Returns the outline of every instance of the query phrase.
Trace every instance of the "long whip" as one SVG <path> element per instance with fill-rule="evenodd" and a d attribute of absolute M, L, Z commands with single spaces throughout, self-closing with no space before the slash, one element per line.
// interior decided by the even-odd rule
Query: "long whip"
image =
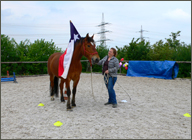
<path fill-rule="evenodd" d="M 92 94 L 95 101 L 96 101 L 94 95 L 93 91 L 92 78 L 92 65 L 91 68 L 91 82 Z"/>

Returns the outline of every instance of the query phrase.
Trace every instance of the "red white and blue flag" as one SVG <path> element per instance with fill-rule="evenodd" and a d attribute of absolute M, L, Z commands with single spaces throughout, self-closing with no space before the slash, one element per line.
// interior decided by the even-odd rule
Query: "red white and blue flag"
<path fill-rule="evenodd" d="M 78 32 L 72 22 L 70 20 L 70 28 L 71 38 L 70 38 L 68 46 L 64 53 L 61 55 L 59 61 L 58 76 L 60 76 L 65 79 L 66 79 L 68 74 L 68 70 L 69 70 L 72 58 L 74 50 L 74 46 L 75 42 L 81 38 L 80 34 Z"/>

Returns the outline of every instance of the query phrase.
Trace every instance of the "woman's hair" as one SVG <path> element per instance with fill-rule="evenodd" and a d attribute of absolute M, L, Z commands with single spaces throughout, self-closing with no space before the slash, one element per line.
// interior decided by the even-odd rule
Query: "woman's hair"
<path fill-rule="evenodd" d="M 113 51 L 115 58 L 117 54 L 117 52 L 115 48 L 111 48 Z"/>

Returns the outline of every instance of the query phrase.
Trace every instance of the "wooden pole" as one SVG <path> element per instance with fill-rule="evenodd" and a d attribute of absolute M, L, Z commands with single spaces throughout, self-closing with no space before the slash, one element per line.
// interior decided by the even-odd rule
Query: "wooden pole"
<path fill-rule="evenodd" d="M 13 62 L 1 62 L 1 64 L 5 64 L 18 63 L 18 64 L 21 63 L 47 63 L 49 61 L 15 61 Z M 80 60 L 81 62 L 85 62 L 89 60 Z"/>
<path fill-rule="evenodd" d="M 1 64 L 5 64 L 18 63 L 46 63 L 49 61 L 16 61 L 14 62 L 1 62 Z M 176 63 L 191 63 L 191 61 L 176 61 Z M 87 61 L 88 63 L 88 60 L 79 60 L 82 62 L 86 62 Z M 121 62 L 129 62 L 129 60 L 124 60 Z M 133 61 L 134 61 L 134 60 L 133 59 Z M 142 61 L 142 60 L 141 59 L 141 61 Z"/>

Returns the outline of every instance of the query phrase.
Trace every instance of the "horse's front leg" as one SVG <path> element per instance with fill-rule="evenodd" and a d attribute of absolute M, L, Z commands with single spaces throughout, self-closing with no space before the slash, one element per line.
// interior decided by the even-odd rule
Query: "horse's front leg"
<path fill-rule="evenodd" d="M 63 94 L 63 89 L 64 83 L 64 79 L 61 78 L 60 86 L 60 90 L 61 98 L 60 97 L 61 102 L 65 102 Z"/>
<path fill-rule="evenodd" d="M 72 100 L 71 105 L 72 103 L 72 107 L 76 107 L 75 100 L 76 90 L 78 82 L 79 82 L 80 76 L 74 80 L 73 85 L 73 89 L 72 94 L 73 92 Z"/>
<path fill-rule="evenodd" d="M 67 103 L 67 110 L 72 110 L 70 103 L 70 97 L 71 93 L 70 86 L 70 81 L 68 79 L 66 82 L 67 94 L 68 98 Z"/>

